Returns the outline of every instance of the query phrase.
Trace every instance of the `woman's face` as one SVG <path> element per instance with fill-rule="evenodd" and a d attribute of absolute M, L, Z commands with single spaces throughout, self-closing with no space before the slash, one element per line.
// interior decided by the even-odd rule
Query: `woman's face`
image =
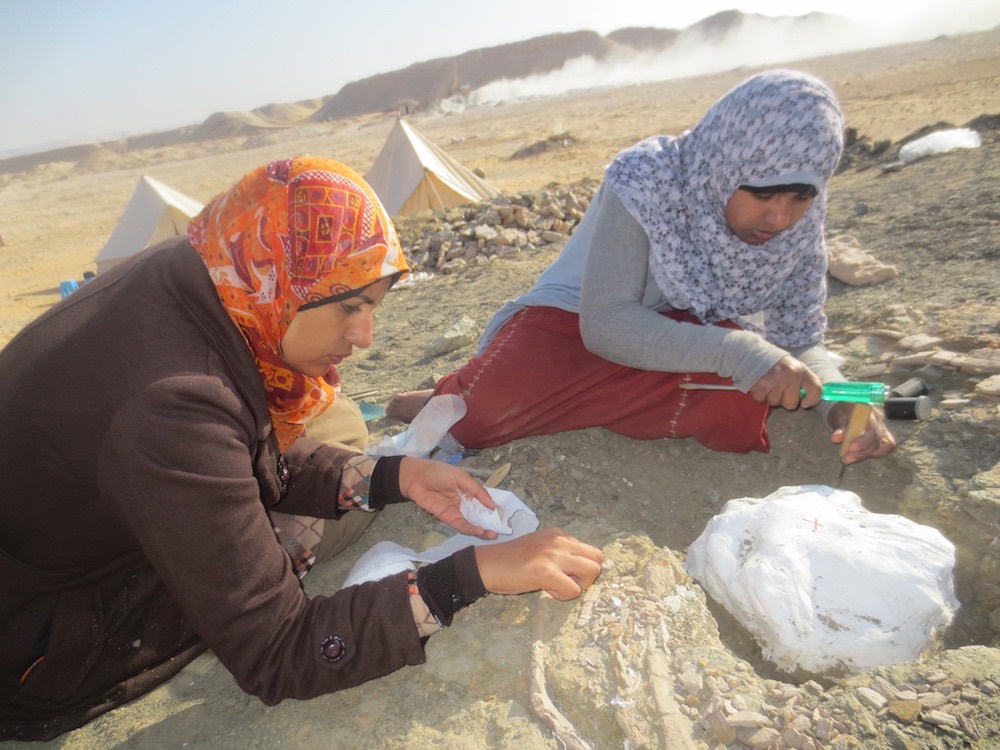
<path fill-rule="evenodd" d="M 291 321 L 281 343 L 280 351 L 283 359 L 289 367 L 311 377 L 322 377 L 334 366 L 353 353 L 354 347 L 367 348 L 372 342 L 374 310 L 382 300 L 390 287 L 391 278 L 384 278 L 366 288 L 356 296 L 307 309 L 298 311 Z"/>
<path fill-rule="evenodd" d="M 813 201 L 813 197 L 809 195 L 789 192 L 757 193 L 738 188 L 729 199 L 725 212 L 725 219 L 730 229 L 739 239 L 748 244 L 755 245 L 763 244 L 781 232 L 791 227 L 803 217 Z"/>

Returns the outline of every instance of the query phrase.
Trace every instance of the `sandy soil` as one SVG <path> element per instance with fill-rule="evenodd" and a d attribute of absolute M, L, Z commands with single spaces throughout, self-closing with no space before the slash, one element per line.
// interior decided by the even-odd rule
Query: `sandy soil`
<path fill-rule="evenodd" d="M 946 637 L 946 647 L 1000 646 L 1000 406 L 975 390 L 989 373 L 930 361 L 932 352 L 945 350 L 981 358 L 1000 349 L 1000 212 L 1000 136 L 984 127 L 982 148 L 941 155 L 884 174 L 876 160 L 861 160 L 832 181 L 829 232 L 855 236 L 866 250 L 902 271 L 898 279 L 862 288 L 831 281 L 829 344 L 847 358 L 846 373 L 872 373 L 893 384 L 918 374 L 930 384 L 935 401 L 953 400 L 925 422 L 893 422 L 901 447 L 893 457 L 849 468 L 844 482 L 871 510 L 899 513 L 941 529 L 958 547 L 957 586 L 963 608 Z M 427 664 L 338 695 L 268 708 L 242 693 L 212 656 L 204 656 L 156 692 L 42 747 L 433 747 L 557 748 L 559 744 L 530 710 L 527 669 L 539 597 L 491 598 L 458 617 L 456 626 L 430 640 Z M 783 485 L 835 482 L 839 468 L 835 452 L 814 415 L 779 412 L 770 421 L 772 452 L 753 456 L 713 454 L 688 441 L 634 442 L 598 429 L 523 441 L 470 456 L 463 462 L 480 473 L 511 463 L 505 486 L 527 501 L 542 518 L 605 548 L 623 539 L 642 538 L 682 553 L 730 497 L 762 496 Z M 373 161 L 392 123 L 390 117 L 373 116 L 253 136 L 126 153 L 110 148 L 82 163 L 44 164 L 26 173 L 0 176 L 0 276 L 0 346 L 58 298 L 58 283 L 93 269 L 93 262 L 142 173 L 204 201 L 248 170 L 270 159 L 306 152 L 332 155 L 364 171 Z M 688 128 L 714 99 L 752 71 L 739 70 L 716 76 L 598 92 L 574 92 L 557 99 L 413 119 L 419 130 L 510 194 L 597 177 L 613 153 L 646 135 Z M 849 122 L 867 142 L 892 141 L 886 162 L 902 138 L 941 121 L 957 126 L 1000 110 L 1000 31 L 795 64 L 830 81 L 843 102 Z M 397 391 L 421 386 L 465 361 L 473 346 L 427 360 L 423 346 L 464 313 L 483 326 L 498 305 L 528 288 L 558 250 L 551 247 L 494 261 L 393 292 L 379 313 L 376 345 L 341 368 L 347 392 L 375 391 L 369 399 L 383 404 Z M 312 594 L 334 591 L 366 544 L 388 537 L 419 549 L 435 537 L 434 523 L 409 507 L 393 507 L 378 520 L 360 548 L 311 573 L 306 586 Z M 725 646 L 764 677 L 774 675 L 745 633 L 720 615 Z M 516 151 L 565 130 L 576 140 L 566 149 L 513 161 Z M 914 739 L 915 747 L 961 747 L 948 734 Z M 580 602 L 545 610 L 556 622 L 569 622 Z M 371 423 L 375 436 L 399 431 L 403 425 L 384 419 Z M 1000 683 L 996 671 L 967 678 Z M 975 747 L 999 741 L 993 733 Z"/>

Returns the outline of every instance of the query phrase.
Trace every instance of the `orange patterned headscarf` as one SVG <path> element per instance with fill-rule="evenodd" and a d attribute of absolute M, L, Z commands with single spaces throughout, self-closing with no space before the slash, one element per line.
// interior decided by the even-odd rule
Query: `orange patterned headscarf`
<path fill-rule="evenodd" d="M 303 431 L 307 422 L 322 413 L 333 401 L 338 377 L 334 369 L 324 378 L 309 377 L 287 366 L 280 353 L 280 343 L 300 306 L 361 289 L 383 278 L 396 276 L 408 270 L 395 229 L 374 192 L 357 173 L 333 159 L 300 157 L 271 163 L 248 174 L 232 188 L 213 199 L 189 224 L 188 238 L 206 264 L 223 305 L 251 349 L 263 378 L 271 417 L 281 451 L 287 449 Z"/>

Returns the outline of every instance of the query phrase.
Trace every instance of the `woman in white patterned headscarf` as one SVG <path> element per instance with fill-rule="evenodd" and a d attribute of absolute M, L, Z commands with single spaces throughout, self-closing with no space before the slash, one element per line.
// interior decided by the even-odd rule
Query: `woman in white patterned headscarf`
<path fill-rule="evenodd" d="M 752 76 L 722 97 L 693 129 L 678 136 L 653 136 L 618 154 L 606 171 L 605 181 L 565 249 L 530 292 L 501 308 L 489 324 L 475 359 L 439 382 L 433 393 L 457 393 L 467 401 L 467 416 L 453 427 L 452 435 L 467 447 L 484 447 L 527 436 L 599 425 L 638 439 L 693 436 L 712 449 L 734 451 L 768 450 L 765 423 L 770 407 L 817 407 L 841 442 L 850 406 L 819 404 L 823 383 L 844 379 L 823 349 L 827 261 L 823 238 L 826 188 L 842 152 L 843 115 L 834 94 L 819 80 L 795 71 L 775 70 Z M 853 442 L 845 462 L 887 455 L 896 445 L 880 414 L 873 412 L 867 431 Z M 388 413 L 403 419 L 411 418 L 431 393 L 418 390 L 395 397 Z M 735 384 L 735 392 L 685 389 L 682 385 L 692 383 Z"/>

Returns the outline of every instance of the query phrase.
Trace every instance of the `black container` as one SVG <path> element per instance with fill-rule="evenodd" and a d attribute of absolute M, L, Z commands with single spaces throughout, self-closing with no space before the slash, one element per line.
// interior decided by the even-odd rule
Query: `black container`
<path fill-rule="evenodd" d="M 885 418 L 897 420 L 923 420 L 929 417 L 933 407 L 931 399 L 924 395 L 912 398 L 888 398 L 883 405 Z"/>
<path fill-rule="evenodd" d="M 914 377 L 891 389 L 890 394 L 890 398 L 915 398 L 929 394 L 930 389 L 926 382 L 917 377 Z"/>

